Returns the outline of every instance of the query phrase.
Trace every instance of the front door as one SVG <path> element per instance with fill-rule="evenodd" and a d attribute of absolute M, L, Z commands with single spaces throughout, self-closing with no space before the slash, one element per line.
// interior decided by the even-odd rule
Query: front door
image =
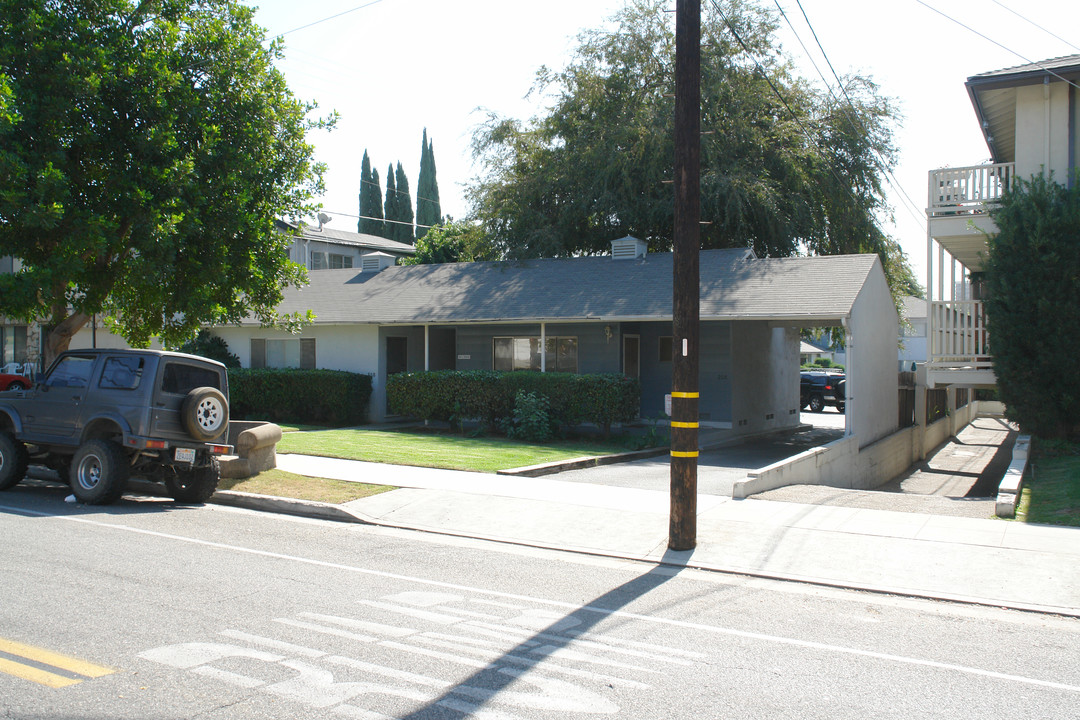
<path fill-rule="evenodd" d="M 407 371 L 407 337 L 386 337 L 386 375 L 388 376 L 398 373 Z M 389 397 L 387 400 L 387 413 L 390 414 Z"/>
<path fill-rule="evenodd" d="M 636 335 L 628 335 L 623 337 L 623 369 L 624 375 L 633 378 L 638 378 L 640 374 L 640 337 Z"/>

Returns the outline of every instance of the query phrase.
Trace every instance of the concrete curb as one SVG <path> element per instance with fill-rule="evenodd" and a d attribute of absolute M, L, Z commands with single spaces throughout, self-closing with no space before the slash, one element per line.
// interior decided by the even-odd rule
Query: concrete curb
<path fill-rule="evenodd" d="M 566 471 L 634 461 L 667 454 L 670 449 L 666 447 L 662 447 L 600 456 L 589 456 L 497 471 L 497 475 L 524 477 L 537 477 Z"/>
<path fill-rule="evenodd" d="M 1012 460 L 999 486 L 996 501 L 995 512 L 998 517 L 1005 518 L 1015 518 L 1016 508 L 1020 498 L 1023 480 L 1029 459 L 1031 440 L 1029 435 L 1019 435 L 1015 442 L 1012 455 Z"/>

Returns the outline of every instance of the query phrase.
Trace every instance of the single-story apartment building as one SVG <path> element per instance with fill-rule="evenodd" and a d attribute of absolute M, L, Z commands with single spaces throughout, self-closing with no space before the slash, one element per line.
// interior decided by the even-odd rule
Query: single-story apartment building
<path fill-rule="evenodd" d="M 317 319 L 298 335 L 261 327 L 256 321 L 214 329 L 246 367 L 304 367 L 337 369 L 373 375 L 372 422 L 386 418 L 386 377 L 395 372 L 448 369 L 559 371 L 582 373 L 620 372 L 640 378 L 642 389 L 641 417 L 660 418 L 671 389 L 673 254 L 647 252 L 645 242 L 630 237 L 614 241 L 611 256 L 398 266 L 389 254 L 366 255 L 364 267 L 311 272 L 309 286 L 287 290 L 279 312 L 313 311 Z M 761 259 L 745 248 L 700 252 L 700 420 L 740 436 L 793 428 L 799 424 L 800 330 L 812 327 L 844 327 L 848 349 L 847 428 L 864 447 L 897 428 L 896 345 L 898 318 L 878 256 L 866 255 Z"/>

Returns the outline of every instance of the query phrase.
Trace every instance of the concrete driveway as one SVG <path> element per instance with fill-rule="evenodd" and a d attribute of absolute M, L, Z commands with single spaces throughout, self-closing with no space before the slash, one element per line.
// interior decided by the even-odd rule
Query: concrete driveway
<path fill-rule="evenodd" d="M 763 439 L 701 453 L 698 465 L 698 493 L 730 497 L 734 483 L 745 478 L 748 472 L 764 467 L 812 448 L 840 439 L 844 431 L 844 416 L 830 408 L 824 413 L 802 413 L 801 421 L 812 428 L 781 437 Z M 663 456 L 612 465 L 560 472 L 556 477 L 559 481 L 578 482 L 650 490 L 668 490 L 670 483 L 670 468 L 668 456 Z"/>

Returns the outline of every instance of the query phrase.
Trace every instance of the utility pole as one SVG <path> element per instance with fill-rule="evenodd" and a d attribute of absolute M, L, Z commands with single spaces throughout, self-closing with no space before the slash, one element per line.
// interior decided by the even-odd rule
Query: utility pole
<path fill-rule="evenodd" d="M 690 550 L 696 546 L 696 534 L 699 402 L 699 312 L 700 290 L 699 274 L 700 220 L 700 0 L 677 0 L 676 11 L 674 213 L 673 272 L 673 347 L 669 545 L 671 550 Z"/>

